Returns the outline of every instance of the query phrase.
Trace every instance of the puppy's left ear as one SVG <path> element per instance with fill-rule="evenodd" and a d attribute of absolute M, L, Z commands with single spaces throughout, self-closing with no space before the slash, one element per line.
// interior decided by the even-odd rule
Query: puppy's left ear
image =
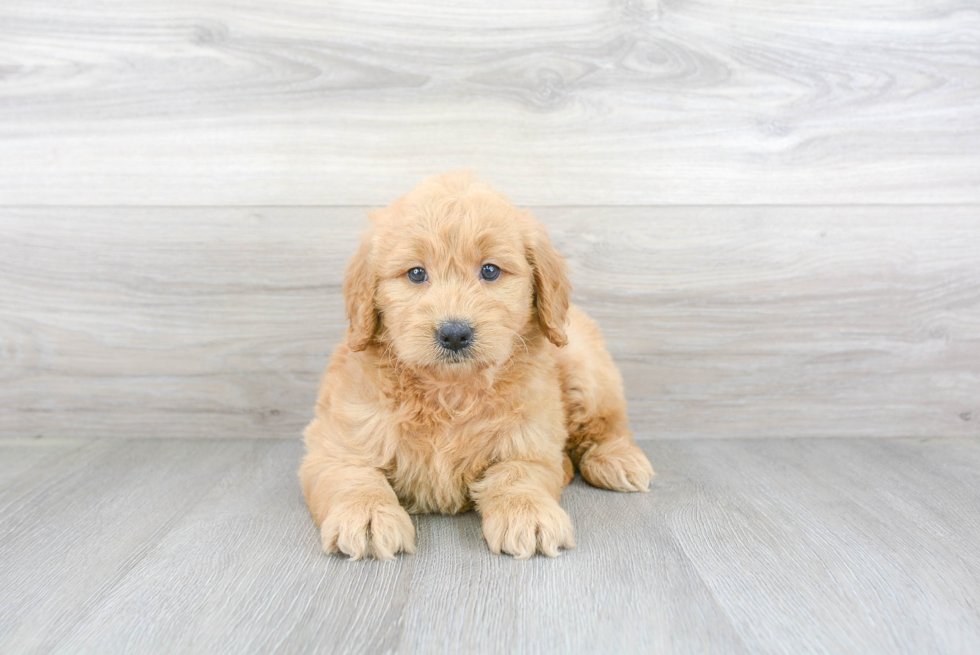
<path fill-rule="evenodd" d="M 343 283 L 343 293 L 346 312 L 350 322 L 350 326 L 347 331 L 347 340 L 349 348 L 354 352 L 363 351 L 373 337 L 377 327 L 378 315 L 375 303 L 375 295 L 377 280 L 371 260 L 372 240 L 370 231 L 364 237 L 358 250 L 349 263 Z"/>
<path fill-rule="evenodd" d="M 532 267 L 535 295 L 535 306 L 541 329 L 547 338 L 557 346 L 565 346 L 567 342 L 565 327 L 571 292 L 571 286 L 567 273 L 567 265 L 562 255 L 552 246 L 547 233 L 541 225 L 534 225 L 528 249 L 528 260 Z"/>

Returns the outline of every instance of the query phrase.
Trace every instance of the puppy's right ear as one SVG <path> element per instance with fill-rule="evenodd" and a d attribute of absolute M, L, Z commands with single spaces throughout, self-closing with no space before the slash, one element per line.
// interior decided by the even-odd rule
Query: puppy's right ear
<path fill-rule="evenodd" d="M 357 252 L 352 258 L 346 270 L 343 285 L 343 293 L 346 313 L 350 323 L 347 333 L 347 342 L 350 349 L 356 352 L 364 350 L 373 337 L 377 327 L 378 313 L 375 304 L 375 293 L 377 285 L 377 279 L 371 257 L 372 243 L 372 235 L 370 231 L 363 239 Z"/>

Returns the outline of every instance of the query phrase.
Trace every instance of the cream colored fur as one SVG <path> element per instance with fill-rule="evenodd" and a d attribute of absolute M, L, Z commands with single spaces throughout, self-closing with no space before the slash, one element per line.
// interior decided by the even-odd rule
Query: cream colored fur
<path fill-rule="evenodd" d="M 315 418 L 305 432 L 307 452 L 299 473 L 310 512 L 320 528 L 324 552 L 387 559 L 401 551 L 415 552 L 415 531 L 408 513 L 479 511 L 489 549 L 524 559 L 538 552 L 551 556 L 574 546 L 572 523 L 558 502 L 562 488 L 573 478 L 573 461 L 589 484 L 620 491 L 646 491 L 654 471 L 629 432 L 621 378 L 593 320 L 569 303 L 570 289 L 565 263 L 538 222 L 466 172 L 433 177 L 371 217 L 373 223 L 348 268 L 343 288 L 350 325 L 346 341 L 336 348 L 320 388 Z M 435 340 L 436 326 L 447 319 L 468 321 L 475 331 L 469 359 L 447 359 Z M 500 278 L 491 282 L 480 278 L 481 267 L 489 262 L 501 268 Z M 414 267 L 425 267 L 429 280 L 414 285 L 405 274 Z"/>

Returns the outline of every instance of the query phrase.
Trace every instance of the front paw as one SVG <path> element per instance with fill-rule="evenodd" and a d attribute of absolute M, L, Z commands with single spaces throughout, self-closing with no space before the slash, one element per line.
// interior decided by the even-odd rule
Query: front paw
<path fill-rule="evenodd" d="M 572 524 L 566 513 L 552 497 L 534 498 L 518 496 L 511 498 L 501 498 L 496 500 L 493 507 L 485 509 L 483 515 L 483 533 L 493 554 L 508 553 L 518 559 L 527 559 L 537 551 L 551 557 L 557 557 L 561 548 L 570 549 L 575 547 Z"/>
<path fill-rule="evenodd" d="M 655 473 L 646 456 L 627 436 L 598 443 L 590 447 L 582 456 L 579 462 L 579 469 L 584 479 L 594 486 L 622 492 L 641 491 L 648 491 L 650 482 Z"/>
<path fill-rule="evenodd" d="M 341 552 L 355 560 L 368 557 L 385 560 L 393 559 L 397 552 L 416 553 L 415 530 L 410 516 L 400 505 L 386 501 L 380 502 L 365 500 L 339 504 L 331 509 L 321 525 L 322 546 L 325 553 Z"/>

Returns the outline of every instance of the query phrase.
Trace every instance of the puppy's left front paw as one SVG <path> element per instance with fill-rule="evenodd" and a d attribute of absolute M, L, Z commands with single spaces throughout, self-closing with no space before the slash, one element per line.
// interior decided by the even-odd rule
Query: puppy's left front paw
<path fill-rule="evenodd" d="M 538 498 L 518 497 L 497 500 L 492 508 L 485 509 L 483 515 L 483 532 L 489 547 L 494 554 L 507 553 L 518 559 L 527 559 L 538 551 L 550 557 L 557 557 L 561 548 L 570 549 L 575 547 L 571 519 L 555 500 L 549 497 Z"/>

